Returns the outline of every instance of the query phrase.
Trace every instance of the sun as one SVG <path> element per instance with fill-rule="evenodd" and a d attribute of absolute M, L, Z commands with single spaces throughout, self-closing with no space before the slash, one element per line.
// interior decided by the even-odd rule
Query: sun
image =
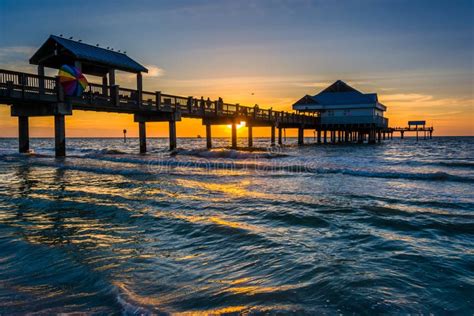
<path fill-rule="evenodd" d="M 246 126 L 246 125 L 245 121 L 243 121 L 241 122 L 235 126 L 237 127 L 235 128 L 239 129 Z M 232 128 L 232 125 L 227 125 L 228 128 Z"/>

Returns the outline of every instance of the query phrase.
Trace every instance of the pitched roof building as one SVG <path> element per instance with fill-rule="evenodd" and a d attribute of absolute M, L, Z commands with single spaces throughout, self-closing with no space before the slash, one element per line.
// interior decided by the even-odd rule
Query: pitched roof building
<path fill-rule="evenodd" d="M 378 127 L 388 127 L 388 120 L 382 116 L 386 110 L 386 106 L 380 103 L 376 93 L 365 94 L 357 90 L 340 80 L 338 80 L 327 88 L 314 96 L 308 95 L 305 96 L 293 104 L 293 109 L 302 112 L 309 112 L 318 114 L 321 118 L 321 125 L 329 125 L 333 124 L 340 125 L 367 124 L 374 124 Z"/>
<path fill-rule="evenodd" d="M 85 74 L 102 77 L 104 87 L 115 85 L 115 71 L 118 70 L 136 74 L 137 78 L 137 89 L 140 93 L 142 89 L 142 72 L 148 73 L 147 69 L 124 53 L 91 45 L 54 35 L 50 35 L 49 37 L 30 59 L 30 64 L 38 65 L 38 75 L 43 76 L 45 67 L 58 69 L 65 65 L 69 65 L 77 67 Z"/>
<path fill-rule="evenodd" d="M 77 61 L 80 61 L 82 65 L 82 72 L 94 75 L 101 75 L 108 72 L 109 68 L 133 73 L 148 72 L 146 68 L 128 56 L 124 53 L 111 50 L 52 35 L 46 41 L 30 59 L 30 63 L 38 65 L 42 63 L 45 67 L 58 68 L 65 64 L 73 64 Z"/>

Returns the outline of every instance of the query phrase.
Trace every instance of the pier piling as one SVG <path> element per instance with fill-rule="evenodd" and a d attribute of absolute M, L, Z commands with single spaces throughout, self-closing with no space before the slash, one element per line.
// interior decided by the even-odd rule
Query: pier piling
<path fill-rule="evenodd" d="M 298 130 L 298 145 L 303 145 L 304 143 L 304 129 L 303 127 L 299 127 Z"/>
<path fill-rule="evenodd" d="M 206 124 L 206 145 L 207 149 L 211 149 L 212 147 L 212 141 L 211 128 L 211 124 Z"/>
<path fill-rule="evenodd" d="M 236 149 L 237 147 L 237 126 L 236 122 L 232 122 L 231 129 L 232 129 L 231 134 L 231 147 L 232 149 Z"/>
<path fill-rule="evenodd" d="M 21 153 L 25 153 L 29 151 L 29 118 L 26 116 L 20 116 L 18 117 L 19 137 L 19 152 Z"/>
<path fill-rule="evenodd" d="M 271 127 L 271 146 L 275 146 L 275 127 L 273 124 Z"/>
<path fill-rule="evenodd" d="M 253 147 L 253 133 L 252 126 L 248 126 L 248 146 L 249 148 Z"/>
<path fill-rule="evenodd" d="M 58 114 L 54 116 L 55 118 L 54 123 L 55 121 L 55 153 L 56 157 L 61 157 L 65 156 L 66 152 L 65 139 L 65 116 L 61 114 Z"/>
<path fill-rule="evenodd" d="M 175 150 L 177 147 L 177 143 L 176 126 L 176 122 L 175 120 L 171 120 L 170 122 L 169 120 L 169 145 L 170 151 Z"/>
<path fill-rule="evenodd" d="M 140 121 L 142 122 L 139 122 L 139 141 L 140 153 L 142 154 L 146 153 L 147 149 L 146 142 L 146 124 L 144 121 Z"/>

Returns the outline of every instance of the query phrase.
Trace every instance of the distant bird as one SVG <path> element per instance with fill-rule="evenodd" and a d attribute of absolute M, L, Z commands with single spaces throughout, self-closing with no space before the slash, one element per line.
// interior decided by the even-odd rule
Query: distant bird
<path fill-rule="evenodd" d="M 72 36 L 68 38 L 71 40 L 74 38 Z"/>
<path fill-rule="evenodd" d="M 120 50 L 117 51 L 120 53 Z"/>
<path fill-rule="evenodd" d="M 107 47 L 107 49 L 110 49 L 110 47 Z"/>
<path fill-rule="evenodd" d="M 61 37 L 63 37 L 63 34 L 58 35 Z"/>
<path fill-rule="evenodd" d="M 252 95 L 254 95 L 253 91 L 251 94 Z"/>
<path fill-rule="evenodd" d="M 99 47 L 99 44 L 96 44 L 96 47 Z"/>
<path fill-rule="evenodd" d="M 82 42 L 83 41 L 79 39 L 78 42 Z"/>
<path fill-rule="evenodd" d="M 111 48 L 112 51 L 115 51 L 113 50 L 115 49 Z"/>
<path fill-rule="evenodd" d="M 126 54 L 126 51 L 122 52 L 125 54 Z"/>

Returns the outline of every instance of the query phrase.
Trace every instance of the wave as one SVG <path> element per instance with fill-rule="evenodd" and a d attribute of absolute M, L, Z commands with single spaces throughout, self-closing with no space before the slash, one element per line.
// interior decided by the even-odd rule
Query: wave
<path fill-rule="evenodd" d="M 274 161 L 259 161 L 258 159 L 236 160 L 221 159 L 211 160 L 204 158 L 193 160 L 182 160 L 165 155 L 162 159 L 149 159 L 150 156 L 133 156 L 122 154 L 115 154 L 115 151 L 106 150 L 105 152 L 111 154 L 94 154 L 87 156 L 68 157 L 65 161 L 60 162 L 56 160 L 48 161 L 41 159 L 31 159 L 31 156 L 23 156 L 29 159 L 28 163 L 53 167 L 104 174 L 139 175 L 151 175 L 157 173 L 169 173 L 183 168 L 187 169 L 191 168 L 202 169 L 211 174 L 216 170 L 242 171 L 257 172 L 265 175 L 290 173 L 313 174 L 339 174 L 357 177 L 430 181 L 446 181 L 466 183 L 474 183 L 474 177 L 456 175 L 441 171 L 421 173 L 413 172 L 387 171 L 376 170 L 318 166 L 314 160 L 306 163 L 302 163 L 293 159 Z M 132 168 L 120 166 L 113 168 L 101 166 L 92 166 L 87 163 L 87 159 L 95 160 L 101 162 L 112 162 L 134 164 L 141 166 L 140 168 Z M 0 157 L 7 162 L 18 158 L 17 154 Z M 85 159 L 79 164 L 74 162 L 70 164 L 71 159 Z M 42 156 L 35 156 L 35 158 L 41 158 Z"/>
<path fill-rule="evenodd" d="M 474 168 L 474 162 L 462 161 L 425 161 L 419 160 L 421 161 L 416 161 L 410 160 L 412 161 L 401 161 L 393 162 L 390 164 L 397 165 L 401 165 L 422 166 L 439 166 L 443 167 L 460 168 Z"/>
<path fill-rule="evenodd" d="M 363 170 L 359 169 L 312 167 L 311 165 L 299 164 L 287 164 L 283 163 L 273 164 L 245 163 L 237 163 L 221 161 L 220 162 L 198 161 L 160 160 L 147 160 L 124 158 L 122 159 L 109 159 L 108 161 L 145 165 L 145 169 L 115 169 L 100 167 L 92 167 L 81 165 L 69 165 L 65 164 L 58 166 L 62 168 L 86 171 L 98 173 L 130 175 L 161 173 L 166 173 L 181 168 L 192 168 L 203 169 L 210 173 L 215 170 L 238 170 L 258 172 L 266 174 L 287 172 L 290 173 L 315 174 L 339 174 L 360 177 L 374 178 L 418 180 L 427 181 L 446 181 L 466 183 L 474 183 L 474 178 L 455 175 L 444 172 L 420 173 L 412 173 L 392 171 Z M 58 165 L 56 164 L 43 163 L 45 165 L 53 167 Z"/>
<path fill-rule="evenodd" d="M 393 172 L 375 171 L 371 171 L 348 169 L 332 169 L 327 171 L 327 173 L 338 173 L 355 176 L 368 177 L 376 178 L 399 179 L 421 180 L 432 181 L 446 181 L 461 182 L 474 183 L 474 178 L 460 176 L 454 175 L 444 172 L 422 173 L 415 173 Z M 326 171 L 322 171 L 323 174 Z"/>
<path fill-rule="evenodd" d="M 455 161 L 451 162 L 447 161 L 443 161 L 443 162 L 434 163 L 441 166 L 454 167 L 465 167 L 474 168 L 474 162 L 467 162 Z"/>
<path fill-rule="evenodd" d="M 83 152 L 89 152 L 89 154 L 86 154 L 85 157 L 92 156 L 92 157 L 104 155 L 123 155 L 128 153 L 115 149 L 103 149 L 99 150 L 91 149 L 83 149 L 78 151 Z"/>
<path fill-rule="evenodd" d="M 245 151 L 228 149 L 206 150 L 195 149 L 191 150 L 180 149 L 174 152 L 175 155 L 182 155 L 193 156 L 201 158 L 241 159 L 253 159 L 264 158 L 268 159 L 284 157 L 288 157 L 288 154 L 281 153 L 279 147 L 275 147 L 275 149 L 270 148 L 267 152 L 260 149 Z"/>

